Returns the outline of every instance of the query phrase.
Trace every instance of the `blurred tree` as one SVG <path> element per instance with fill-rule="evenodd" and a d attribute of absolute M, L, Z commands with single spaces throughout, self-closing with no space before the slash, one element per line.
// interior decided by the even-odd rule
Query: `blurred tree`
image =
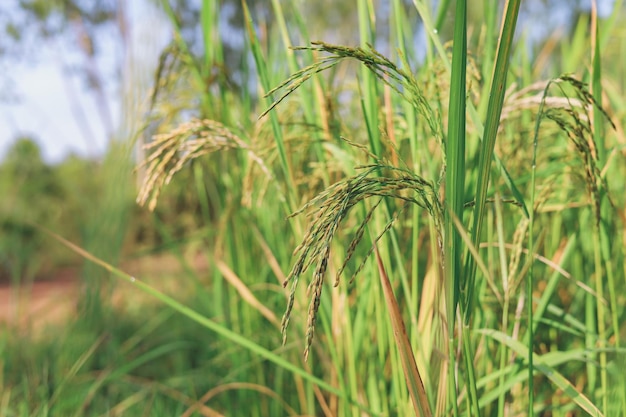
<path fill-rule="evenodd" d="M 17 140 L 7 154 L 5 162 L 0 168 L 0 193 L 3 197 L 0 201 L 0 278 L 11 278 L 14 282 L 24 278 L 32 279 L 46 258 L 40 252 L 42 248 L 42 240 L 32 224 L 48 226 L 60 218 L 65 193 L 59 183 L 54 170 L 43 162 L 38 145 L 30 138 L 22 137 Z"/>
<path fill-rule="evenodd" d="M 3 5 L 4 13 L 0 14 L 0 27 L 7 36 L 0 36 L 0 58 L 6 61 L 31 61 L 41 59 L 50 59 L 50 55 L 43 54 L 42 46 L 46 46 L 45 51 L 52 52 L 52 58 L 61 63 L 67 76 L 78 74 L 94 98 L 99 116 L 108 138 L 115 130 L 110 101 L 106 94 L 106 87 L 108 83 L 117 81 L 121 72 L 125 48 L 128 43 L 126 38 L 127 30 L 124 2 L 109 0 L 82 1 L 78 0 L 10 0 Z M 71 85 L 67 84 L 70 99 L 73 104 L 74 116 L 86 140 L 93 137 L 93 131 L 87 122 L 80 103 L 77 104 L 76 93 L 71 90 Z M 107 66 L 113 65 L 112 71 L 107 68 L 103 71 L 103 62 L 98 61 L 107 45 L 110 49 L 111 45 L 122 53 L 108 56 Z M 11 77 L 10 73 L 6 72 L 3 77 Z"/>
<path fill-rule="evenodd" d="M 4 58 L 19 59 L 29 59 L 36 58 L 39 54 L 42 40 L 59 40 L 71 48 L 75 48 L 89 56 L 95 56 L 100 52 L 103 46 L 103 40 L 98 31 L 107 30 L 108 34 L 114 28 L 119 38 L 125 38 L 127 28 L 125 17 L 124 2 L 113 0 L 94 0 L 90 1 L 62 0 L 9 0 L 4 7 L 5 11 L 0 18 L 0 25 L 3 26 L 6 37 L 0 37 L 0 53 Z"/>

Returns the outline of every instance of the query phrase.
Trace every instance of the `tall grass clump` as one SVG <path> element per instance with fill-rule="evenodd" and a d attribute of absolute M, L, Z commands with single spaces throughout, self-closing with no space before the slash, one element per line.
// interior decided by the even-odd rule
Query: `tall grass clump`
<path fill-rule="evenodd" d="M 437 11 L 423 1 L 389 3 L 388 38 L 380 30 L 374 2 L 357 1 L 354 16 L 359 36 L 354 47 L 309 39 L 305 15 L 296 3 L 272 1 L 267 10 L 275 24 L 244 2 L 241 9 L 245 38 L 240 68 L 229 69 L 256 81 L 235 86 L 228 83 L 223 50 L 208 43 L 220 43 L 217 3 L 204 2 L 201 14 L 203 56 L 194 56 L 167 1 L 162 2 L 175 30 L 174 44 L 164 52 L 156 81 L 151 118 L 162 121 L 155 136 L 146 143 L 138 203 L 156 210 L 162 189 L 189 171 L 187 188 L 197 193 L 205 223 L 197 233 L 210 267 L 208 283 L 198 280 L 197 294 L 206 303 L 202 312 L 68 243 L 74 250 L 216 334 L 219 360 L 232 366 L 207 392 L 195 393 L 193 410 L 210 407 L 217 392 L 228 391 L 233 407 L 220 405 L 220 412 L 253 415 L 445 415 L 626 415 L 621 393 L 626 385 L 618 370 L 623 363 L 624 276 L 623 197 L 618 179 L 623 177 L 623 99 L 602 94 L 607 79 L 600 55 L 605 35 L 596 21 L 594 42 L 581 35 L 570 54 L 595 44 L 591 67 L 567 68 L 575 74 L 559 75 L 567 60 L 554 54 L 552 68 L 538 68 L 548 49 L 530 55 L 522 34 L 515 38 L 520 2 L 511 0 L 500 9 L 497 1 L 484 1 L 486 21 L 472 21 L 465 1 L 440 2 Z M 419 24 L 425 35 L 424 52 L 410 48 Z M 168 108 L 171 97 L 191 96 L 189 108 Z"/>

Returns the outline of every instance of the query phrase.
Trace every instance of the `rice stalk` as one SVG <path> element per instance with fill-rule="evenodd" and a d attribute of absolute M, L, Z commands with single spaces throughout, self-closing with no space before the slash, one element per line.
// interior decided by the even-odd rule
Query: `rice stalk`
<path fill-rule="evenodd" d="M 614 206 L 610 198 L 606 181 L 601 174 L 599 156 L 600 152 L 595 136 L 600 130 L 593 128 L 593 121 L 597 125 L 600 121 L 592 115 L 603 115 L 615 129 L 615 127 L 605 111 L 587 89 L 585 84 L 569 76 L 563 76 L 555 80 L 556 85 L 565 95 L 564 86 L 568 85 L 574 88 L 576 96 L 583 105 L 582 109 L 571 106 L 558 111 L 548 109 L 545 113 L 545 117 L 555 122 L 568 137 L 575 147 L 582 162 L 585 174 L 585 182 L 591 205 L 594 221 L 592 236 L 594 259 L 594 271 L 597 296 L 595 300 L 595 318 L 592 313 L 592 299 L 588 298 L 586 320 L 592 326 L 597 325 L 597 340 L 593 342 L 594 337 L 588 337 L 588 344 L 592 343 L 600 348 L 599 357 L 599 365 L 603 408 L 606 413 L 608 407 L 606 394 L 608 390 L 607 361 L 607 354 L 605 350 L 607 341 L 604 293 L 604 269 L 600 239 L 602 226 L 602 197 L 605 196 L 613 208 Z M 588 366 L 588 376 L 590 380 L 590 388 L 593 393 L 593 382 L 595 378 L 592 366 Z M 613 322 L 613 328 L 618 328 L 618 324 Z M 616 314 L 610 317 L 615 320 Z M 613 304 L 613 309 L 618 307 Z"/>
<path fill-rule="evenodd" d="M 615 130 L 615 126 L 606 112 L 589 92 L 585 84 L 569 76 L 562 76 L 546 84 L 544 99 L 547 94 L 548 89 L 553 85 L 557 86 L 564 95 L 568 106 L 560 107 L 551 107 L 545 108 L 545 100 L 542 100 L 537 123 L 537 130 L 543 117 L 553 121 L 568 137 L 577 150 L 584 168 L 587 191 L 591 201 L 596 225 L 600 224 L 601 211 L 600 207 L 602 196 L 606 195 L 609 201 L 613 205 L 608 192 L 606 181 L 602 176 L 598 161 L 598 147 L 591 126 L 591 111 L 596 108 L 606 119 Z M 576 98 L 570 99 L 563 85 L 568 85 L 574 88 Z"/>
<path fill-rule="evenodd" d="M 309 210 L 309 216 L 313 219 L 307 230 L 301 243 L 293 252 L 299 256 L 282 286 L 291 285 L 287 308 L 282 321 L 283 344 L 286 340 L 286 331 L 295 299 L 295 294 L 299 279 L 310 267 L 314 267 L 313 278 L 308 288 L 311 296 L 308 312 L 305 355 L 307 357 L 312 342 L 323 285 L 328 266 L 331 245 L 341 223 L 355 205 L 371 197 L 378 197 L 377 201 L 361 223 L 350 245 L 339 273 L 343 271 L 345 265 L 353 255 L 355 246 L 362 240 L 365 227 L 371 219 L 373 212 L 383 199 L 398 199 L 406 203 L 412 203 L 426 210 L 435 220 L 438 226 L 440 246 L 441 246 L 441 229 L 442 209 L 432 184 L 408 171 L 394 167 L 381 165 L 362 166 L 363 172 L 333 185 L 306 204 L 290 216 L 295 216 Z M 384 231 L 391 229 L 393 219 L 385 226 Z M 388 176 L 375 176 L 379 172 L 385 172 Z M 334 281 L 338 282 L 339 276 Z"/>
<path fill-rule="evenodd" d="M 270 96 L 282 90 L 282 94 L 263 112 L 259 118 L 263 117 L 267 114 L 315 74 L 332 68 L 344 59 L 355 59 L 365 65 L 377 78 L 397 92 L 402 98 L 413 106 L 417 113 L 424 117 L 432 133 L 442 145 L 441 121 L 430 105 L 404 59 L 404 63 L 407 68 L 400 68 L 376 50 L 370 45 L 366 48 L 335 45 L 317 41 L 312 42 L 312 46 L 300 47 L 294 47 L 293 50 L 303 50 L 323 52 L 331 54 L 294 73 L 282 83 L 268 92 L 265 96 Z"/>
<path fill-rule="evenodd" d="M 144 145 L 145 149 L 150 151 L 150 155 L 140 164 L 139 168 L 145 168 L 145 175 L 136 201 L 141 205 L 148 203 L 148 208 L 152 211 L 156 207 L 158 198 L 164 186 L 169 184 L 174 175 L 178 172 L 188 163 L 202 156 L 219 151 L 237 149 L 247 150 L 248 157 L 257 163 L 268 178 L 272 178 L 273 174 L 264 162 L 246 142 L 229 128 L 219 122 L 207 119 L 203 120 L 194 119 L 181 125 L 169 133 L 156 135 L 151 143 Z"/>

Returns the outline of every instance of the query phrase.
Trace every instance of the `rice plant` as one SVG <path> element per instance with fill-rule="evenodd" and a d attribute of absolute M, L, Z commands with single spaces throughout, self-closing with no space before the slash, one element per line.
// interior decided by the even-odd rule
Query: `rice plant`
<path fill-rule="evenodd" d="M 602 36 L 596 36 L 592 71 L 543 79 L 528 62 L 522 38 L 514 38 L 520 2 L 509 0 L 498 17 L 498 1 L 485 1 L 485 21 L 471 27 L 466 2 L 441 2 L 437 11 L 427 2 L 389 2 L 389 33 L 379 32 L 375 2 L 356 1 L 355 21 L 359 29 L 358 47 L 309 40 L 306 17 L 295 2 L 270 2 L 276 26 L 267 32 L 264 17 L 242 4 L 245 47 L 242 73 L 248 74 L 253 60 L 256 69 L 255 90 L 233 88 L 222 78 L 207 77 L 224 64 L 221 48 L 211 49 L 207 40 L 219 41 L 217 12 L 209 1 L 203 10 L 204 57 L 198 60 L 181 35 L 165 53 L 152 96 L 154 120 L 165 120 L 146 148 L 142 185 L 137 201 L 151 210 L 158 208 L 163 190 L 189 170 L 187 189 L 197 192 L 207 221 L 199 237 L 210 266 L 210 282 L 196 287 L 203 304 L 193 308 L 55 236 L 75 251 L 217 335 L 218 354 L 209 363 L 228 363 L 232 369 L 217 376 L 213 387 L 190 394 L 186 415 L 213 405 L 225 413 L 260 415 L 390 416 L 399 415 L 623 415 L 623 332 L 624 247 L 621 235 L 623 203 L 623 130 L 619 102 L 602 97 L 603 76 L 599 64 Z M 170 96 L 183 97 L 191 91 L 203 91 L 186 111 L 166 107 Z M 423 54 L 411 47 L 418 21 L 425 34 Z M 181 30 L 167 1 L 163 3 L 179 36 Z M 218 401 L 221 394 L 233 401 Z"/>

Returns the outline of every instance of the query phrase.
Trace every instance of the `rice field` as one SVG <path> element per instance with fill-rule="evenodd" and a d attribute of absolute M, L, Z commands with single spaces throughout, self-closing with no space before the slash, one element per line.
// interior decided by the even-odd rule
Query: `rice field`
<path fill-rule="evenodd" d="M 626 415 L 625 339 L 626 334 L 625 185 L 625 9 L 621 1 L 614 2 L 612 14 L 601 18 L 595 9 L 578 15 L 568 35 L 530 42 L 531 27 L 520 1 L 478 3 L 356 0 L 351 11 L 357 32 L 351 44 L 339 44 L 339 28 L 328 40 L 313 38 L 314 9 L 301 2 L 269 2 L 265 9 L 242 2 L 242 50 L 228 53 L 218 2 L 204 2 L 200 12 L 201 46 L 189 44 L 168 1 L 161 4 L 175 31 L 174 41 L 161 55 L 144 125 L 158 126 L 149 140 L 138 133 L 131 144 L 146 153 L 132 170 L 128 150 L 112 150 L 111 166 L 124 166 L 111 179 L 112 203 L 101 212 L 103 222 L 128 212 L 129 194 L 145 213 L 154 212 L 156 234 L 171 243 L 169 225 L 186 215 L 184 205 L 166 216 L 158 211 L 174 186 L 195 202 L 198 223 L 170 248 L 182 265 L 174 278 L 185 291 L 161 287 L 148 277 L 126 271 L 100 251 L 99 231 L 93 230 L 93 246 L 66 241 L 62 230 L 40 230 L 87 261 L 96 279 L 88 283 L 82 315 L 51 342 L 3 337 L 0 416 L 90 415 L 273 416 L 419 416 Z M 120 310 L 107 305 L 106 291 L 115 284 L 156 302 Z M 209 268 L 200 272 L 183 252 L 201 253 Z M 121 235 L 132 219 L 117 225 Z M 127 192 L 114 192 L 121 182 Z"/>

